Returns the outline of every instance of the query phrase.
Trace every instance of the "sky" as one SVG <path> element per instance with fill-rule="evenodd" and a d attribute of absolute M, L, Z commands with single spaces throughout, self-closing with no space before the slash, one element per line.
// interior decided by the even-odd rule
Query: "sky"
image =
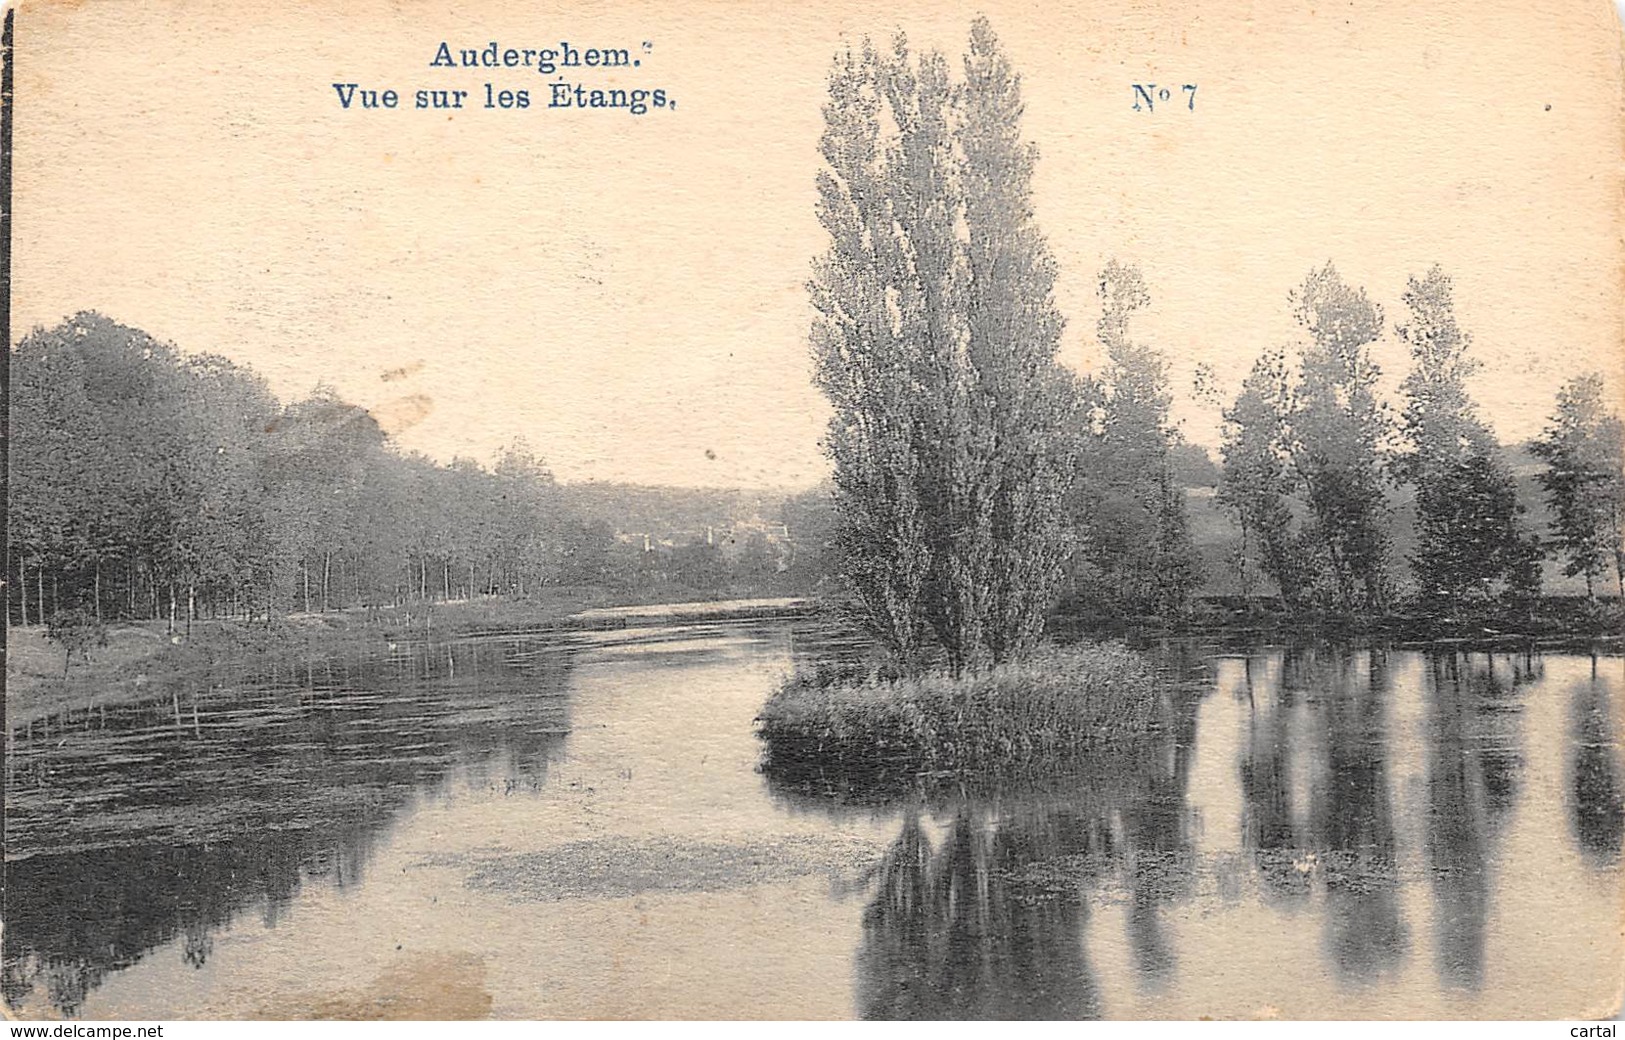
<path fill-rule="evenodd" d="M 17 21 L 13 335 L 91 308 L 192 351 L 221 353 L 262 373 L 285 400 L 324 383 L 374 412 L 406 449 L 485 460 L 521 436 L 565 479 L 746 487 L 807 486 L 827 472 L 818 444 L 828 413 L 809 380 L 807 277 L 824 240 L 814 214 L 817 145 L 830 58 L 846 42 L 899 30 L 958 59 L 971 17 L 985 10 L 1025 85 L 1024 133 L 1038 145 L 1035 216 L 1059 261 L 1064 362 L 1084 371 L 1097 367 L 1095 273 L 1110 256 L 1141 266 L 1153 298 L 1130 332 L 1165 350 L 1187 438 L 1216 446 L 1218 407 L 1189 393 L 1196 366 L 1209 365 L 1228 396 L 1261 351 L 1297 340 L 1287 293 L 1327 259 L 1386 308 L 1390 332 L 1375 350 L 1391 389 L 1405 373 L 1404 348 L 1392 331 L 1406 279 L 1439 262 L 1456 280 L 1458 314 L 1483 365 L 1471 388 L 1500 436 L 1515 441 L 1538 433 L 1558 385 L 1581 370 L 1602 370 L 1619 393 L 1625 332 L 1620 24 L 1609 0 L 1457 3 L 1100 2 L 1046 6 L 895 2 L 488 3 L 453 10 L 414 0 L 362 0 L 341 10 L 296 1 L 252 13 L 225 3 L 25 0 Z M 638 68 L 568 70 L 568 83 L 666 90 L 676 106 L 645 114 L 546 108 L 551 78 L 531 69 L 432 69 L 441 41 L 453 48 L 628 48 Z M 455 112 L 343 108 L 333 83 L 372 89 L 469 89 L 469 107 Z M 1151 111 L 1133 111 L 1133 83 L 1198 86 Z M 532 94 L 528 110 L 483 109 L 483 83 Z"/>

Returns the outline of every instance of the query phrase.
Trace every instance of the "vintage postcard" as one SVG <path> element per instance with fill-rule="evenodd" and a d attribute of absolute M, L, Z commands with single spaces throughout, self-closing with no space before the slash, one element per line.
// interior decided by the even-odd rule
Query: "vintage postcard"
<path fill-rule="evenodd" d="M 961 2 L 305 2 L 26 0 L 7 15 L 8 282 L 3 997 L 11 1019 L 1585 1019 L 1617 1014 L 1625 971 L 1625 537 L 1625 83 L 1620 16 L 1607 0 Z"/>

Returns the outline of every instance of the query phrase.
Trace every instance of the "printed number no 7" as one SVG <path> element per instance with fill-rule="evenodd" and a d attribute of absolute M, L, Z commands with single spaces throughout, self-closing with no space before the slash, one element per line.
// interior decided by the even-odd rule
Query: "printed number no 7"
<path fill-rule="evenodd" d="M 1172 99 L 1173 94 L 1169 87 L 1160 88 L 1155 84 L 1137 84 L 1132 84 L 1133 94 L 1133 111 L 1154 111 L 1154 104 L 1159 101 L 1166 103 Z M 1197 88 L 1196 84 L 1184 84 L 1179 89 L 1187 95 L 1187 109 L 1194 112 L 1194 101 Z"/>

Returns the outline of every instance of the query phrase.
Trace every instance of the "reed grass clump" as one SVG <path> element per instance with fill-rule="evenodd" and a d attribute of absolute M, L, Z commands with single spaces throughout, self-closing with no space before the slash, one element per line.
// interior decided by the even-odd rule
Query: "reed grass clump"
<path fill-rule="evenodd" d="M 782 773 L 1009 773 L 1052 764 L 1082 753 L 1120 749 L 1153 728 L 1159 704 L 1155 675 L 1141 655 L 1115 643 L 1044 649 L 1021 660 L 955 676 L 941 670 L 901 678 L 843 675 L 837 671 L 794 675 L 768 700 L 757 720 L 766 748 L 765 771 Z"/>

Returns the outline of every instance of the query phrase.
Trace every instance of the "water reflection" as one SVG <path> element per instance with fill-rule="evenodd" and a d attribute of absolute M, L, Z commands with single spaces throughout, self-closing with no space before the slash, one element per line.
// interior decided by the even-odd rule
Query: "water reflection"
<path fill-rule="evenodd" d="M 934 846 L 917 812 L 909 813 L 875 875 L 876 892 L 864 911 L 862 944 L 857 959 L 859 1014 L 868 1019 L 1074 1019 L 1099 1017 L 1099 1002 L 1095 982 L 1079 941 L 1085 915 L 1081 902 L 1053 893 L 1033 893 L 1019 875 L 1032 862 L 1072 851 L 1082 852 L 1063 818 L 1022 814 L 996 821 L 963 805 Z"/>
<path fill-rule="evenodd" d="M 1621 659 L 1311 646 L 1224 649 L 1177 641 L 1152 649 L 1166 665 L 1164 725 L 1147 745 L 1073 773 L 1002 783 L 919 778 L 871 792 L 856 778 L 758 775 L 751 719 L 797 653 L 826 661 L 853 652 L 847 637 L 767 626 L 606 634 L 563 648 L 522 638 L 394 647 L 361 657 L 293 661 L 215 689 L 164 691 L 149 704 L 62 717 L 17 738 L 6 768 L 9 809 L 4 994 L 15 1009 L 132 1017 L 173 1006 L 182 1014 L 308 1013 L 408 985 L 449 963 L 479 963 L 477 1007 L 510 1017 L 684 1014 L 891 1018 L 1306 1016 L 1562 1017 L 1597 1006 L 1616 989 L 1625 783 L 1617 744 Z M 613 850 L 566 880 L 537 872 L 568 850 Z M 496 865 L 531 864 L 502 887 L 468 883 Z M 673 850 L 719 850 L 675 864 Z"/>
<path fill-rule="evenodd" d="M 1600 674 L 1597 660 L 1593 657 L 1588 677 L 1574 685 L 1570 697 L 1574 751 L 1570 787 L 1573 828 L 1588 857 L 1600 863 L 1612 863 L 1618 860 L 1625 831 L 1625 803 L 1622 799 L 1616 735 L 1608 681 Z"/>
<path fill-rule="evenodd" d="M 1327 902 L 1327 938 L 1337 969 L 1347 978 L 1364 981 L 1394 966 L 1409 949 L 1409 930 L 1401 916 L 1396 887 L 1398 872 L 1394 811 L 1389 782 L 1389 746 L 1385 711 L 1390 692 L 1387 654 L 1381 650 L 1325 656 L 1323 668 L 1292 679 L 1310 684 L 1325 740 L 1325 759 L 1311 793 L 1312 834 L 1324 878 Z"/>
<path fill-rule="evenodd" d="M 1131 777 L 1117 777 L 1108 787 L 1123 793 L 1115 814 L 1121 830 L 1121 867 L 1129 892 L 1128 940 L 1141 985 L 1154 991 L 1166 983 L 1176 968 L 1175 945 L 1166 937 L 1160 917 L 1162 905 L 1189 894 L 1193 879 L 1193 836 L 1196 815 L 1188 800 L 1202 687 L 1188 681 L 1170 685 L 1167 728 Z"/>
<path fill-rule="evenodd" d="M 61 1013 L 74 1015 L 107 974 L 127 968 L 154 948 L 181 937 L 183 960 L 199 970 L 210 960 L 213 934 L 250 910 L 272 928 L 307 883 L 352 886 L 363 881 L 368 859 L 401 810 L 441 789 L 455 772 L 467 784 L 536 785 L 569 724 L 563 689 L 573 658 L 526 642 L 468 641 L 454 646 L 402 643 L 346 657 L 289 661 L 199 690 L 165 690 L 148 703 L 61 716 L 14 735 L 7 761 L 7 843 L 3 994 L 12 1007 L 37 992 Z"/>

